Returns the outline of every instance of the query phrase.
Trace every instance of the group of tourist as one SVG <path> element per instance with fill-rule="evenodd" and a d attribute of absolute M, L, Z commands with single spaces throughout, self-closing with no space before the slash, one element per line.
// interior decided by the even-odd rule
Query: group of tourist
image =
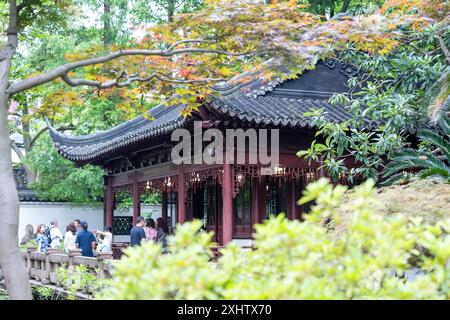
<path fill-rule="evenodd" d="M 37 241 L 37 251 L 45 253 L 49 247 L 58 249 L 62 247 L 67 254 L 70 250 L 81 249 L 83 256 L 94 257 L 94 252 L 108 252 L 112 251 L 113 234 L 111 226 L 106 226 L 103 231 L 95 230 L 92 232 L 88 230 L 88 222 L 77 219 L 70 223 L 66 228 L 66 233 L 63 235 L 59 229 L 57 220 L 53 219 L 48 227 L 43 224 L 38 225 L 35 233 L 32 225 L 28 224 L 25 229 L 25 235 L 19 244 L 23 245 L 34 239 Z M 156 222 L 151 218 L 146 220 L 141 216 L 137 217 L 135 226 L 131 230 L 130 234 L 131 242 L 131 246 L 140 245 L 143 240 L 148 241 L 153 241 L 156 243 L 161 243 L 164 252 L 166 251 L 167 243 L 166 237 L 169 232 L 168 226 L 164 219 L 158 218 Z"/>
<path fill-rule="evenodd" d="M 161 243 L 164 252 L 166 251 L 167 243 L 166 237 L 169 232 L 168 226 L 166 222 L 163 218 L 158 218 L 156 222 L 151 218 L 146 220 L 140 216 L 136 218 L 136 222 L 135 226 L 131 230 L 130 234 L 131 242 L 131 246 L 135 246 L 140 245 L 143 240 L 149 241 L 153 241 L 156 243 Z"/>
<path fill-rule="evenodd" d="M 23 245 L 34 239 L 37 241 L 37 251 L 42 252 L 46 252 L 49 247 L 52 248 L 58 249 L 62 247 L 67 254 L 70 250 L 81 249 L 83 256 L 94 257 L 94 251 L 101 252 L 112 251 L 112 244 L 113 238 L 111 226 L 106 226 L 104 231 L 93 230 L 94 232 L 88 231 L 88 222 L 76 219 L 67 226 L 65 235 L 64 236 L 58 227 L 58 221 L 55 219 L 51 221 L 50 226 L 46 227 L 43 223 L 38 225 L 35 234 L 32 225 L 28 224 L 25 229 L 25 235 L 19 244 Z"/>

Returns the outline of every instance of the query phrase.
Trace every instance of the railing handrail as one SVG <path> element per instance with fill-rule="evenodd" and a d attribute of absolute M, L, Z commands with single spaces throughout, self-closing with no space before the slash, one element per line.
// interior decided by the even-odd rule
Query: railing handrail
<path fill-rule="evenodd" d="M 81 249 L 77 249 L 69 250 L 69 254 L 61 252 L 56 249 L 48 248 L 46 253 L 37 252 L 35 247 L 30 247 L 25 250 L 27 251 L 22 251 L 22 257 L 26 263 L 28 274 L 31 280 L 35 283 L 37 282 L 43 285 L 54 285 L 62 288 L 67 287 L 68 284 L 61 283 L 57 276 L 57 272 L 60 267 L 64 266 L 69 272 L 73 272 L 78 265 L 85 265 L 90 273 L 95 274 L 98 279 L 104 279 L 111 278 L 113 259 L 113 252 L 97 252 L 95 257 L 86 257 L 81 255 Z"/>

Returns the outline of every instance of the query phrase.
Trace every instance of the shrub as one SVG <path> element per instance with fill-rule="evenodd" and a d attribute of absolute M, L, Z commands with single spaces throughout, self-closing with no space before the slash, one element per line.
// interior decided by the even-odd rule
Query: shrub
<path fill-rule="evenodd" d="M 440 221 L 434 224 L 425 223 L 416 218 L 409 219 L 400 215 L 383 216 L 374 211 L 373 204 L 377 201 L 374 183 L 371 179 L 355 189 L 349 202 L 343 204 L 342 199 L 347 188 L 340 186 L 334 187 L 324 178 L 308 185 L 300 202 L 315 200 L 315 204 L 304 222 L 287 220 L 282 214 L 256 226 L 254 238 L 255 251 L 247 251 L 230 243 L 221 251 L 222 255 L 217 261 L 211 261 L 212 233 L 199 232 L 202 222 L 196 221 L 178 226 L 176 235 L 169 238 L 169 254 L 162 254 L 160 245 L 147 242 L 141 246 L 127 249 L 126 254 L 116 266 L 113 277 L 97 297 L 103 299 L 437 299 L 449 299 L 450 267 L 450 221 Z M 325 217 L 330 217 L 334 225 L 341 223 L 338 212 L 343 206 L 352 213 L 343 234 L 335 238 L 323 223 Z M 410 279 L 407 274 L 414 268 L 420 270 L 415 279 Z"/>
<path fill-rule="evenodd" d="M 437 131 L 426 129 L 421 130 L 418 135 L 422 143 L 431 146 L 432 151 L 426 150 L 416 150 L 409 148 L 393 153 L 391 162 L 386 167 L 384 171 L 384 177 L 390 177 L 383 184 L 389 184 L 398 180 L 404 177 L 404 170 L 414 168 L 420 169 L 419 175 L 422 179 L 432 175 L 439 175 L 450 184 L 450 118 L 442 116 L 439 122 L 440 127 L 443 133 L 441 134 Z"/>
<path fill-rule="evenodd" d="M 96 275 L 89 271 L 88 267 L 84 265 L 79 265 L 71 272 L 67 269 L 65 265 L 63 265 L 57 269 L 57 278 L 60 285 L 66 289 L 66 300 L 75 300 L 77 291 L 81 291 L 87 294 L 89 298 L 97 290 L 100 285 L 100 283 L 97 278 Z"/>
<path fill-rule="evenodd" d="M 53 288 L 43 286 L 39 286 L 34 288 L 33 287 L 33 291 L 37 300 L 52 300 L 53 297 L 55 292 Z"/>

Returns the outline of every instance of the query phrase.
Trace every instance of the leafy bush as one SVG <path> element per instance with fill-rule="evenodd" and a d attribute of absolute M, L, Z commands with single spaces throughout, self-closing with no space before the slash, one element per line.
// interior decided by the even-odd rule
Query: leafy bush
<path fill-rule="evenodd" d="M 67 269 L 65 265 L 63 265 L 57 269 L 57 277 L 58 281 L 66 290 L 67 294 L 66 296 L 67 300 L 75 300 L 77 291 L 82 291 L 88 294 L 88 297 L 97 289 L 100 284 L 97 279 L 96 275 L 89 271 L 88 266 L 82 265 L 76 266 L 73 272 L 71 272 Z"/>
<path fill-rule="evenodd" d="M 440 118 L 439 124 L 443 132 L 442 136 L 439 132 L 427 129 L 421 130 L 418 135 L 422 143 L 434 150 L 429 151 L 428 149 L 416 150 L 409 148 L 393 153 L 392 160 L 387 166 L 384 171 L 384 177 L 391 177 L 384 183 L 388 184 L 398 180 L 404 176 L 404 172 L 397 172 L 413 168 L 421 168 L 419 174 L 422 179 L 432 175 L 438 175 L 450 183 L 450 119 L 444 116 Z"/>
<path fill-rule="evenodd" d="M 36 248 L 38 247 L 38 243 L 36 239 L 33 239 L 29 241 L 26 244 L 20 245 L 20 248 L 25 250 L 29 248 L 35 247 Z"/>
<path fill-rule="evenodd" d="M 315 200 L 316 204 L 304 222 L 286 220 L 282 214 L 267 220 L 263 224 L 257 225 L 254 240 L 255 250 L 246 250 L 231 244 L 221 251 L 222 255 L 217 261 L 212 260 L 212 233 L 199 232 L 202 222 L 196 221 L 178 226 L 176 235 L 169 238 L 169 254 L 162 254 L 160 245 L 147 242 L 141 246 L 127 249 L 126 254 L 116 265 L 113 277 L 97 297 L 103 299 L 371 299 L 449 299 L 450 269 L 450 224 L 448 220 L 434 224 L 424 223 L 418 218 L 408 219 L 400 215 L 382 216 L 373 210 L 376 201 L 374 183 L 371 179 L 353 191 L 350 202 L 343 204 L 342 199 L 346 190 L 343 186 L 333 187 L 324 177 L 318 181 L 307 186 L 301 203 Z M 335 237 L 322 222 L 328 216 L 334 224 L 339 225 L 340 219 L 338 212 L 341 208 L 353 212 L 344 233 Z M 413 281 L 406 276 L 413 267 L 422 272 Z"/>
<path fill-rule="evenodd" d="M 3 300 L 9 300 L 8 294 L 7 294 L 6 290 L 2 289 L 0 289 L 0 301 Z"/>
<path fill-rule="evenodd" d="M 33 290 L 38 300 L 52 300 L 53 297 L 55 292 L 53 288 L 43 286 L 39 286 L 34 288 L 33 289 Z"/>
<path fill-rule="evenodd" d="M 358 67 L 358 74 L 349 78 L 347 84 L 349 91 L 335 94 L 329 100 L 330 104 L 343 106 L 351 116 L 350 120 L 340 123 L 333 122 L 323 109 L 305 113 L 318 129 L 316 138 L 306 150 L 301 150 L 298 155 L 310 161 L 317 160 L 323 155 L 323 165 L 331 177 L 337 180 L 342 173 L 350 180 L 358 177 L 378 179 L 385 158 L 406 145 L 411 132 L 423 127 L 430 118 L 434 120 L 450 102 L 450 67 L 443 53 L 442 43 L 448 44 L 450 33 L 446 23 L 436 23 L 424 29 L 403 30 L 407 33 L 401 44 L 388 54 L 373 54 L 357 50 L 352 44 L 338 54 L 337 59 L 352 63 Z M 352 168 L 346 160 L 350 154 L 359 163 L 357 168 Z M 438 9 L 439 5 L 429 6 Z M 414 10 L 421 6 L 414 6 Z"/>

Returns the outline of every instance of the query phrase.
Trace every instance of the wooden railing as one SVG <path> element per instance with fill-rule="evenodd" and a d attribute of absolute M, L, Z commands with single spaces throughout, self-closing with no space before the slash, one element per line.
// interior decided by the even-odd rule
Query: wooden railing
<path fill-rule="evenodd" d="M 69 254 L 62 253 L 56 249 L 49 248 L 46 253 L 38 252 L 37 253 L 36 248 L 29 248 L 25 251 L 22 251 L 22 258 L 24 259 L 30 279 L 34 284 L 43 285 L 52 285 L 63 290 L 68 284 L 62 284 L 58 278 L 57 272 L 60 267 L 63 267 L 72 273 L 78 265 L 85 265 L 90 273 L 94 274 L 99 279 L 111 278 L 113 265 L 114 261 L 112 252 L 104 252 L 96 253 L 96 257 L 82 257 L 80 249 L 69 250 Z"/>
<path fill-rule="evenodd" d="M 67 284 L 63 284 L 57 276 L 59 267 L 63 267 L 71 273 L 75 270 L 76 266 L 83 265 L 87 267 L 88 271 L 93 274 L 99 279 L 111 278 L 113 266 L 117 260 L 113 260 L 113 252 L 104 252 L 96 253 L 96 257 L 82 257 L 80 249 L 70 250 L 68 254 L 60 252 L 56 249 L 48 248 L 46 253 L 37 252 L 35 247 L 22 251 L 22 257 L 25 261 L 30 281 L 35 285 L 47 285 L 54 286 L 62 290 L 67 287 Z M 221 255 L 220 250 L 224 247 L 211 247 L 214 254 L 213 260 L 217 260 Z M 114 255 L 121 254 L 126 245 L 117 247 Z M 242 247 L 246 250 L 254 250 L 254 247 Z"/>

